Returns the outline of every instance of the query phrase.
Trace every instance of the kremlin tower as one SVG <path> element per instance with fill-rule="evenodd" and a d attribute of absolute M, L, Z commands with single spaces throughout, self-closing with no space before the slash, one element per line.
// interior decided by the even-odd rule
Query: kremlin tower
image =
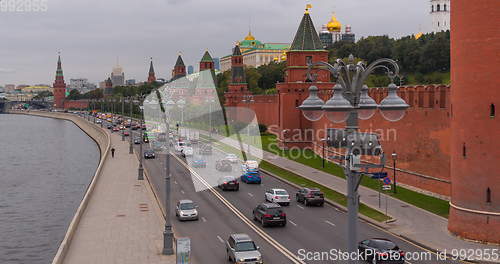
<path fill-rule="evenodd" d="M 149 71 L 148 75 L 148 79 L 147 82 L 150 83 L 150 84 L 155 82 L 156 80 L 153 64 L 152 58 L 151 58 Z"/>
<path fill-rule="evenodd" d="M 172 80 L 174 80 L 186 76 L 186 67 L 180 54 L 179 53 L 176 63 L 172 72 Z"/>
<path fill-rule="evenodd" d="M 226 103 L 227 106 L 232 106 L 237 104 L 241 98 L 245 95 L 250 94 L 247 86 L 245 74 L 245 70 L 243 62 L 243 57 L 239 45 L 235 45 L 231 58 L 231 73 L 232 75 L 231 82 L 228 86 L 228 91 L 225 93 Z"/>
<path fill-rule="evenodd" d="M 448 228 L 450 232 L 464 238 L 486 242 L 500 244 L 500 174 L 497 166 L 500 155 L 500 142 L 498 138 L 500 127 L 496 109 L 500 104 L 500 91 L 498 87 L 497 74 L 500 63 L 500 38 L 498 32 L 500 25 L 500 20 L 496 19 L 500 5 L 498 0 L 453 0 L 454 7 L 451 11 L 451 78 L 453 86 L 451 90 L 451 101 L 452 105 L 451 116 L 451 196 Z"/>
<path fill-rule="evenodd" d="M 211 69 L 209 70 L 214 70 L 214 63 L 212 58 L 207 49 L 204 54 L 200 62 L 200 72 L 204 70 Z"/>
<path fill-rule="evenodd" d="M 105 87 L 103 92 L 103 96 L 106 97 L 108 97 L 112 95 L 113 93 L 113 84 L 111 78 L 108 77 L 107 81 L 106 79 L 105 82 Z"/>
<path fill-rule="evenodd" d="M 64 102 L 66 94 L 66 85 L 64 79 L 60 56 L 58 56 L 56 75 L 55 81 L 53 85 L 54 103 L 54 108 L 58 108 L 60 109 L 64 108 Z"/>

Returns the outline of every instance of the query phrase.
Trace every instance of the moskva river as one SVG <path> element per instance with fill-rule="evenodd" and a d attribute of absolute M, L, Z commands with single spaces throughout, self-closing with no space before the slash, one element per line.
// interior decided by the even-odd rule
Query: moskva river
<path fill-rule="evenodd" d="M 18 264 L 22 263 L 37 264 L 46 264 L 51 262 L 64 236 L 68 226 L 96 170 L 100 156 L 97 144 L 72 122 L 48 118 L 8 114 L 0 114 L 0 264 Z"/>

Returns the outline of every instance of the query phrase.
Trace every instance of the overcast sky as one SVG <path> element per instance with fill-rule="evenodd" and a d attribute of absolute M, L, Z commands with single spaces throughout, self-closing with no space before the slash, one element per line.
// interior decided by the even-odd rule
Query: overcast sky
<path fill-rule="evenodd" d="M 209 50 L 213 57 L 220 57 L 229 54 L 234 43 L 246 35 L 250 24 L 254 37 L 264 42 L 291 42 L 303 14 L 306 1 L 293 0 L 137 0 L 47 0 L 48 11 L 44 12 L 0 12 L 0 86 L 9 83 L 19 84 L 52 83 L 55 75 L 57 52 L 61 51 L 63 67 L 66 83 L 71 78 L 87 78 L 93 82 L 101 81 L 108 77 L 118 57 L 127 79 L 145 80 L 147 76 L 149 57 L 153 57 L 157 77 L 169 78 L 179 50 L 181 51 L 186 65 L 194 65 L 196 70 L 205 49 Z M 311 13 L 316 28 L 327 22 L 333 10 L 341 23 L 351 25 L 357 38 L 370 35 L 387 35 L 397 37 L 430 30 L 429 0 L 310 0 L 313 6 Z"/>

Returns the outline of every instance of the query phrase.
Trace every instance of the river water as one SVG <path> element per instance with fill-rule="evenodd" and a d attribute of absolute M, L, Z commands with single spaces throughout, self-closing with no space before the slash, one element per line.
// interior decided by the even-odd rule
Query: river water
<path fill-rule="evenodd" d="M 98 165 L 100 156 L 97 144 L 73 123 L 69 121 L 22 115 L 0 114 L 0 264 L 18 264 L 22 263 L 37 264 L 43 264 L 50 263 L 64 237 L 68 226 L 75 212 Z"/>

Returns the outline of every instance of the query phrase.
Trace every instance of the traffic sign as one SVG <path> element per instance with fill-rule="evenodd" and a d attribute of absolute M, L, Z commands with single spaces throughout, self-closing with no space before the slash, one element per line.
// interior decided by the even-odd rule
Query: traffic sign
<path fill-rule="evenodd" d="M 391 185 L 383 185 L 382 188 L 382 190 L 388 191 L 386 190 L 391 190 Z"/>
<path fill-rule="evenodd" d="M 373 173 L 369 176 L 373 179 L 382 179 L 386 177 L 387 177 L 387 172 L 377 172 Z"/>
<path fill-rule="evenodd" d="M 391 184 L 391 181 L 389 177 L 387 177 L 383 178 L 383 180 L 384 184 L 388 185 Z"/>

